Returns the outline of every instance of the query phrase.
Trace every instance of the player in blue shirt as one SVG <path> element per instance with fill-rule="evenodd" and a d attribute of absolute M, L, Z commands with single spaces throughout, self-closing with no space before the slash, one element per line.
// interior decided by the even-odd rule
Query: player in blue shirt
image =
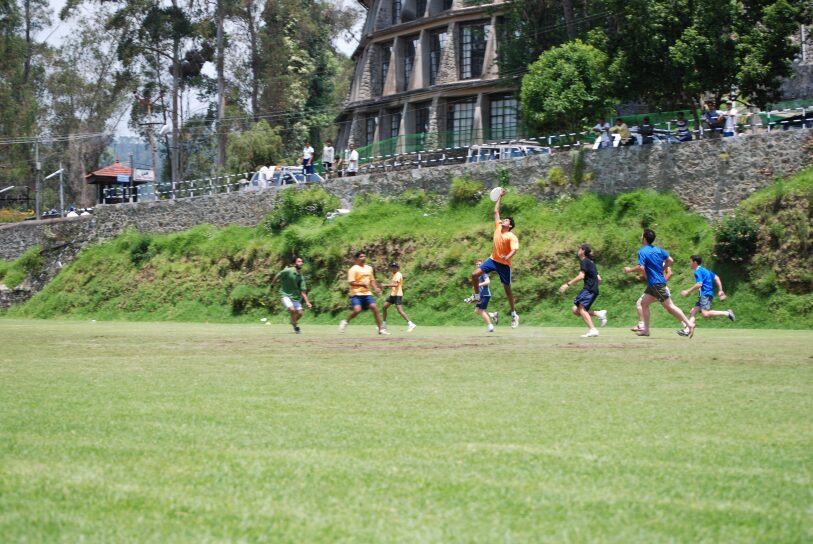
<path fill-rule="evenodd" d="M 494 332 L 494 325 L 497 323 L 498 317 L 497 311 L 492 313 L 487 311 L 488 305 L 491 297 L 490 288 L 490 278 L 487 271 L 478 276 L 479 299 L 474 310 L 477 315 L 481 316 L 487 325 L 487 332 Z M 475 263 L 476 269 L 479 269 L 483 261 L 479 258 Z"/>
<path fill-rule="evenodd" d="M 634 267 L 624 267 L 624 273 L 636 273 L 645 272 L 647 280 L 647 285 L 642 302 L 643 318 L 644 323 L 643 328 L 635 333 L 639 336 L 650 336 L 650 311 L 649 306 L 656 300 L 660 302 L 666 311 L 670 313 L 683 324 L 687 336 L 692 338 L 695 326 L 673 302 L 664 275 L 664 271 L 673 264 L 673 260 L 665 250 L 652 244 L 657 234 L 651 229 L 644 229 L 641 239 L 642 245 L 638 252 L 638 265 Z"/>
<path fill-rule="evenodd" d="M 690 311 L 690 321 L 694 324 L 696 321 L 696 315 L 699 311 L 704 318 L 721 317 L 728 317 L 731 321 L 735 321 L 735 316 L 732 310 L 720 311 L 711 310 L 711 306 L 714 296 L 714 284 L 717 284 L 718 296 L 721 301 L 726 300 L 727 296 L 724 291 L 720 278 L 712 271 L 702 266 L 702 257 L 696 255 L 690 256 L 690 265 L 694 272 L 695 279 L 696 283 L 689 289 L 681 291 L 682 297 L 687 297 L 694 291 L 699 290 L 698 300 Z M 681 336 L 685 336 L 689 333 L 685 329 L 681 329 L 676 332 Z"/>

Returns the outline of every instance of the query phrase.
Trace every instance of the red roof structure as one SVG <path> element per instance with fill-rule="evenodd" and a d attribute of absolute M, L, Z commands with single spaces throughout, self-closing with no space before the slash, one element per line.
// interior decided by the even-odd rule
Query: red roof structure
<path fill-rule="evenodd" d="M 85 178 L 89 184 L 103 184 L 116 183 L 118 175 L 132 176 L 132 168 L 117 161 L 116 163 L 103 167 L 86 175 Z M 134 184 L 140 184 L 145 182 L 136 180 Z"/>
<path fill-rule="evenodd" d="M 134 187 L 148 182 L 136 179 L 132 179 L 133 170 L 128 166 L 121 164 L 117 159 L 116 163 L 103 167 L 84 176 L 87 183 L 96 185 L 97 198 L 97 202 L 105 204 L 114 203 L 120 203 L 128 201 L 138 201 L 138 193 Z M 128 176 L 128 181 L 118 182 L 118 176 Z M 130 198 L 130 193 L 132 193 L 132 200 Z"/>

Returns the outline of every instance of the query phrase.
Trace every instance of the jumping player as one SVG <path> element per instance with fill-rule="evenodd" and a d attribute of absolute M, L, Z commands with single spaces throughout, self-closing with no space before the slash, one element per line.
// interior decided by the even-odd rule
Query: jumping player
<path fill-rule="evenodd" d="M 599 337 L 599 331 L 595 328 L 591 316 L 597 317 L 603 328 L 607 322 L 607 310 L 601 310 L 595 311 L 590 309 L 598 296 L 601 277 L 595 264 L 592 260 L 592 247 L 587 244 L 582 244 L 578 250 L 578 257 L 580 261 L 580 273 L 569 281 L 564 283 L 559 290 L 563 295 L 569 286 L 583 280 L 583 287 L 574 300 L 572 310 L 573 314 L 582 318 L 588 328 L 588 332 L 580 337 L 584 338 Z"/>
<path fill-rule="evenodd" d="M 717 285 L 719 298 L 721 301 L 726 300 L 727 296 L 724 291 L 720 278 L 712 271 L 702 266 L 702 257 L 693 254 L 690 258 L 690 265 L 694 272 L 696 282 L 690 289 L 682 290 L 681 295 L 687 298 L 693 291 L 700 290 L 697 301 L 690 311 L 690 323 L 696 324 L 696 315 L 699 311 L 704 318 L 723 317 L 728 317 L 731 321 L 735 321 L 735 316 L 732 310 L 720 311 L 711 310 L 711 306 L 714 295 L 713 283 Z M 690 333 L 685 329 L 678 329 L 677 333 L 682 336 L 686 336 Z"/>
<path fill-rule="evenodd" d="M 663 274 L 664 270 L 672 264 L 673 260 L 666 251 L 659 247 L 653 245 L 656 235 L 652 229 L 644 229 L 641 239 L 642 245 L 638 252 L 638 265 L 634 267 L 624 267 L 624 273 L 634 273 L 645 272 L 648 284 L 642 301 L 643 321 L 643 330 L 635 332 L 639 336 L 650 336 L 650 311 L 649 306 L 656 300 L 660 302 L 666 311 L 670 313 L 684 325 L 689 339 L 693 336 L 695 326 L 673 302 Z"/>
<path fill-rule="evenodd" d="M 382 326 L 381 319 L 373 296 L 370 290 L 371 286 L 378 295 L 381 291 L 376 282 L 373 268 L 365 264 L 366 255 L 362 250 L 354 254 L 355 264 L 348 270 L 348 278 L 350 299 L 352 310 L 345 320 L 340 321 L 339 331 L 344 332 L 351 320 L 363 310 L 370 309 L 374 316 L 378 329 L 378 335 L 387 335 L 391 334 Z"/>
<path fill-rule="evenodd" d="M 279 292 L 281 301 L 290 314 L 290 320 L 296 334 L 300 334 L 301 330 L 297 323 L 303 314 L 302 303 L 302 299 L 309 309 L 313 307 L 307 296 L 305 280 L 304 276 L 301 271 L 303 264 L 303 259 L 297 255 L 293 261 L 293 265 L 285 268 L 276 274 L 272 281 L 272 286 L 280 281 L 280 288 Z"/>
<path fill-rule="evenodd" d="M 404 310 L 402 305 L 403 291 L 403 277 L 398 263 L 394 262 L 389 264 L 392 274 L 390 282 L 381 287 L 390 288 L 391 292 L 389 297 L 382 308 L 383 328 L 387 330 L 387 310 L 390 306 L 395 305 L 397 311 L 407 322 L 407 333 L 415 330 L 416 324 L 411 321 Z"/>
<path fill-rule="evenodd" d="M 472 274 L 473 295 L 465 299 L 464 302 L 475 304 L 480 301 L 480 294 L 479 279 L 482 274 L 493 271 L 497 272 L 503 285 L 511 311 L 511 327 L 516 328 L 519 323 L 519 317 L 516 311 L 511 285 L 511 260 L 519 248 L 518 238 L 511 232 L 516 225 L 512 217 L 500 218 L 499 209 L 502 197 L 507 193 L 504 188 L 495 203 L 494 214 L 495 229 L 493 239 L 493 251 L 490 258 L 483 262 Z"/>

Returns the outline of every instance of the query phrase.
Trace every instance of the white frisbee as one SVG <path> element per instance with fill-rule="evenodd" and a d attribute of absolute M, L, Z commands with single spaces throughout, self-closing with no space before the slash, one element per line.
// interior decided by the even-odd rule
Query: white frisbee
<path fill-rule="evenodd" d="M 490 195 L 490 199 L 495 202 L 499 199 L 500 196 L 503 189 L 499 186 L 498 186 L 491 190 Z"/>

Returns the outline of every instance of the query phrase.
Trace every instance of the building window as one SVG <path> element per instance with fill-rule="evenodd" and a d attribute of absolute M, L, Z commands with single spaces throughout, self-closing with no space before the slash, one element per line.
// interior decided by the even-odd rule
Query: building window
<path fill-rule="evenodd" d="M 414 36 L 406 37 L 404 40 L 404 90 L 409 90 L 410 86 L 410 82 L 414 67 L 419 37 L 420 36 L 416 35 Z"/>
<path fill-rule="evenodd" d="M 402 0 L 392 0 L 392 25 L 398 24 L 401 16 Z"/>
<path fill-rule="evenodd" d="M 416 8 L 415 7 L 416 18 L 420 18 L 424 16 L 426 12 L 427 0 L 416 0 L 415 4 Z"/>
<path fill-rule="evenodd" d="M 460 36 L 461 79 L 473 79 L 480 78 L 482 75 L 486 46 L 491 25 L 487 23 L 474 23 L 476 24 L 461 25 Z"/>
<path fill-rule="evenodd" d="M 447 103 L 447 130 L 449 133 L 447 138 L 448 144 L 452 147 L 468 146 L 472 140 L 472 136 L 476 98 L 471 96 L 470 98 L 454 99 Z"/>
<path fill-rule="evenodd" d="M 380 93 L 378 94 L 383 94 L 384 88 L 386 84 L 386 80 L 388 75 L 391 55 L 392 49 L 392 43 L 380 45 L 381 65 L 381 74 Z"/>
<path fill-rule="evenodd" d="M 504 94 L 502 95 L 495 95 L 491 98 L 490 105 L 490 139 L 503 140 L 516 139 L 518 132 L 518 119 L 519 119 L 517 98 L 512 94 Z"/>
<path fill-rule="evenodd" d="M 446 36 L 446 30 L 434 31 L 430 33 L 430 62 L 429 85 L 435 85 L 439 71 L 442 54 L 445 46 Z"/>
<path fill-rule="evenodd" d="M 365 122 L 365 145 L 369 145 L 373 144 L 375 140 L 376 120 L 376 114 L 371 114 L 366 117 Z"/>
<path fill-rule="evenodd" d="M 429 131 L 429 125 L 431 106 L 430 100 L 425 102 L 417 103 L 414 106 L 414 123 L 413 132 L 415 135 L 416 150 L 422 150 L 426 140 L 426 135 Z"/>
<path fill-rule="evenodd" d="M 391 110 L 390 115 L 390 131 L 389 138 L 396 138 L 399 134 L 400 126 L 402 115 L 400 110 Z"/>

